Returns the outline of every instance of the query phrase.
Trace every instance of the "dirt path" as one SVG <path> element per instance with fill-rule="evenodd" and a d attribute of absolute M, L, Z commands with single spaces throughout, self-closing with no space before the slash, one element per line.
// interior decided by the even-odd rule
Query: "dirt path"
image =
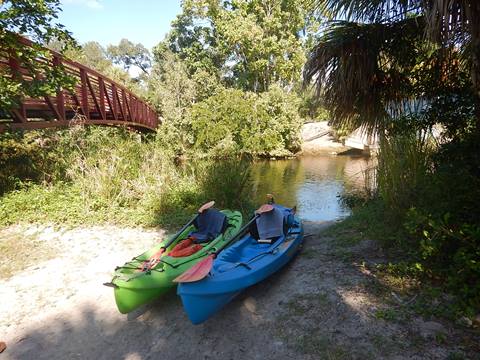
<path fill-rule="evenodd" d="M 375 278 L 359 264 L 363 261 L 381 261 L 381 254 L 373 242 L 366 241 L 351 247 L 340 246 L 335 239 L 322 233 L 329 223 L 305 223 L 305 233 L 314 235 L 307 238 L 302 252 L 288 266 L 268 280 L 248 290 L 206 323 L 196 326 L 189 323 L 175 292 L 127 316 L 117 313 L 111 289 L 100 285 L 109 279 L 114 267 L 150 246 L 163 236 L 162 231 L 106 227 L 65 229 L 13 227 L 0 231 L 0 243 L 23 234 L 29 239 L 33 239 L 54 251 L 54 256 L 48 256 L 41 262 L 0 281 L 0 341 L 7 342 L 7 349 L 0 355 L 1 359 L 268 359 L 476 359 L 478 349 L 466 346 L 479 336 L 448 324 L 414 318 L 405 321 L 380 319 L 378 315 L 389 308 L 388 296 L 378 291 Z"/>

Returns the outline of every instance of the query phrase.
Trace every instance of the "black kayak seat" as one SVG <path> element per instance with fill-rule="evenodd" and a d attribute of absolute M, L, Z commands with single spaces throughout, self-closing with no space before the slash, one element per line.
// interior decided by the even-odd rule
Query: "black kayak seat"
<path fill-rule="evenodd" d="M 228 225 L 228 220 L 225 214 L 216 209 L 211 208 L 211 209 L 206 210 L 199 215 L 193 223 L 196 229 L 196 230 L 190 233 L 189 235 L 196 238 L 196 243 L 203 243 L 208 242 L 214 239 L 218 236 L 225 231 Z"/>

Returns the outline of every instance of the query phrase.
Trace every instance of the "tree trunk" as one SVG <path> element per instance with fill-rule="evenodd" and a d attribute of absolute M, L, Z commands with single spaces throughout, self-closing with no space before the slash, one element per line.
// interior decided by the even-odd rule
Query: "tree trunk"
<path fill-rule="evenodd" d="M 475 21 L 473 24 L 470 24 L 470 28 L 472 56 L 472 82 L 474 87 L 475 97 L 475 104 L 476 126 L 476 133 L 480 138 L 480 25 L 479 27 Z M 471 3 L 472 20 L 473 19 L 480 19 L 480 4 L 477 0 Z"/>

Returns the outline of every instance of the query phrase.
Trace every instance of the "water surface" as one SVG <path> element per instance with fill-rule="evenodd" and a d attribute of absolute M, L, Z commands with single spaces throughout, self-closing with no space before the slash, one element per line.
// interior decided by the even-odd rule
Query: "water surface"
<path fill-rule="evenodd" d="M 265 194 L 270 193 L 274 194 L 276 202 L 289 206 L 297 205 L 298 215 L 305 221 L 319 221 L 336 220 L 348 216 L 349 210 L 341 204 L 339 196 L 345 189 L 350 190 L 364 187 L 363 171 L 368 167 L 368 160 L 363 158 L 344 156 L 316 156 L 314 157 L 301 157 L 290 160 L 262 161 L 254 163 L 252 172 L 254 180 L 256 203 L 265 202 Z"/>

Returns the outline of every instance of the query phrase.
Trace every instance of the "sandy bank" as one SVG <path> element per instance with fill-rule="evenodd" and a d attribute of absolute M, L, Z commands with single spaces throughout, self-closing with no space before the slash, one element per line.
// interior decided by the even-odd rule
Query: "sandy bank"
<path fill-rule="evenodd" d="M 302 252 L 284 269 L 265 282 L 251 288 L 206 323 L 194 327 L 188 320 L 175 292 L 127 316 L 117 313 L 111 289 L 101 285 L 105 281 L 109 281 L 113 268 L 152 245 L 163 236 L 163 231 L 106 227 L 55 229 L 48 227 L 12 227 L 0 231 L 0 242 L 10 236 L 26 234 L 56 248 L 56 256 L 0 280 L 0 341 L 7 342 L 7 349 L 0 355 L 0 359 L 267 359 L 444 359 L 452 353 L 475 354 L 464 342 L 465 334 L 448 324 L 415 318 L 408 322 L 390 321 L 378 317 L 379 312 L 398 307 L 389 293 L 380 296 L 375 289 L 376 278 L 362 267 L 362 262 L 382 262 L 382 255 L 375 243 L 367 240 L 355 246 L 339 245 L 335 238 L 323 234 L 329 223 L 305 223 L 305 232 L 312 235 L 306 239 Z"/>

